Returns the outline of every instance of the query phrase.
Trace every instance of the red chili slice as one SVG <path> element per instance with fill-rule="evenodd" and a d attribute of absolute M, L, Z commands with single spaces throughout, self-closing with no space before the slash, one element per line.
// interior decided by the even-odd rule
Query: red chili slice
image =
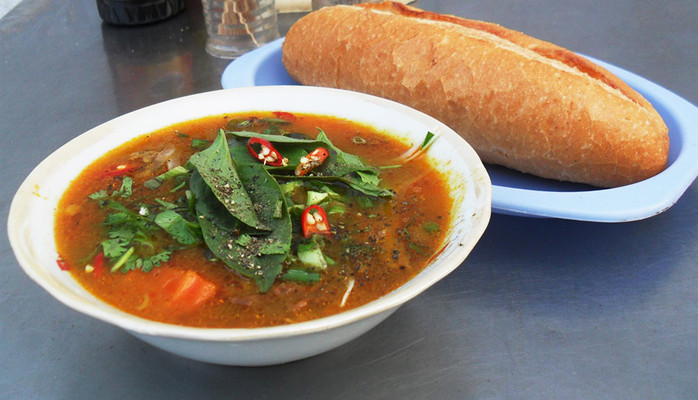
<path fill-rule="evenodd" d="M 286 121 L 294 121 L 298 118 L 293 114 L 288 112 L 276 111 L 272 113 L 278 118 L 282 119 Z"/>
<path fill-rule="evenodd" d="M 331 235 L 329 223 L 327 216 L 323 208 L 317 205 L 311 205 L 304 210 L 301 217 L 301 222 L 303 234 L 305 238 L 308 238 L 315 234 L 326 235 Z"/>
<path fill-rule="evenodd" d="M 301 157 L 299 165 L 296 168 L 294 172 L 296 176 L 303 176 L 319 166 L 326 160 L 329 155 L 329 151 L 323 147 L 319 147 L 314 150 L 305 156 Z"/>
<path fill-rule="evenodd" d="M 276 166 L 286 166 L 288 162 L 288 159 L 282 156 L 267 139 L 256 137 L 251 137 L 246 144 L 250 155 L 265 165 Z"/>
<path fill-rule="evenodd" d="M 93 273 L 95 278 L 100 278 L 104 269 L 104 253 L 100 251 L 93 259 L 93 265 L 94 269 Z"/>
<path fill-rule="evenodd" d="M 67 263 L 63 258 L 59 256 L 56 261 L 58 266 L 61 270 L 66 271 L 70 270 L 70 266 Z"/>

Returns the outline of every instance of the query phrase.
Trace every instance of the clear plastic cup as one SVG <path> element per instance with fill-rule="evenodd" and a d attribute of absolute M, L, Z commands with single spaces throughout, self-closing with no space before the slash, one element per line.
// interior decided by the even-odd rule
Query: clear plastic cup
<path fill-rule="evenodd" d="M 276 6 L 274 0 L 202 0 L 203 9 L 207 32 L 206 50 L 209 54 L 221 58 L 232 59 L 261 46 L 279 37 Z"/>

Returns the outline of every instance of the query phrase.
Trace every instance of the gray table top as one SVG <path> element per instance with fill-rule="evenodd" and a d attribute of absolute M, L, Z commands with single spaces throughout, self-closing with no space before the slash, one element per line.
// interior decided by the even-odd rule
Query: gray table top
<path fill-rule="evenodd" d="M 472 398 L 476 399 L 563 398 L 646 398 L 685 399 L 698 397 L 698 191 L 695 182 L 673 208 L 655 217 L 633 223 L 603 224 L 494 215 L 486 233 L 467 261 L 458 270 L 401 309 L 371 332 L 334 351 L 296 363 L 264 368 L 224 367 L 189 361 L 151 347 L 119 329 L 77 313 L 61 305 L 25 276 L 10 250 L 5 229 L 0 232 L 0 398 L 8 398 L 326 398 Z M 219 78 L 227 63 L 205 54 L 202 10 L 198 1 L 188 1 L 186 12 L 166 22 L 139 28 L 118 28 L 102 25 L 93 0 L 25 0 L 0 20 L 0 135 L 2 142 L 0 212 L 6 222 L 11 199 L 22 180 L 44 157 L 75 136 L 118 115 L 166 99 L 220 88 Z M 496 22 L 630 70 L 676 93 L 694 104 L 698 103 L 698 2 L 679 0 L 496 1 L 422 0 L 415 5 L 429 10 Z M 286 29 L 298 15 L 281 15 L 282 30 Z"/>

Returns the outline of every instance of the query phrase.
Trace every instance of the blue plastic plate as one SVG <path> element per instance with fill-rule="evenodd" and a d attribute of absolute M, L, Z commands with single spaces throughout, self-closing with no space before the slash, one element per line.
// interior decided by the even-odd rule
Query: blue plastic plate
<path fill-rule="evenodd" d="M 669 128 L 670 144 L 669 165 L 665 171 L 649 179 L 633 184 L 611 189 L 600 189 L 589 186 L 539 178 L 496 166 L 487 166 L 493 185 L 493 201 L 492 208 L 494 212 L 533 217 L 544 217 L 601 222 L 622 222 L 643 219 L 661 213 L 674 205 L 698 175 L 698 108 L 675 94 L 643 78 L 607 63 L 587 57 L 617 75 L 651 102 L 663 118 Z M 298 85 L 287 73 L 281 61 L 281 38 L 233 61 L 224 71 L 221 82 L 223 88 L 271 85 Z"/>

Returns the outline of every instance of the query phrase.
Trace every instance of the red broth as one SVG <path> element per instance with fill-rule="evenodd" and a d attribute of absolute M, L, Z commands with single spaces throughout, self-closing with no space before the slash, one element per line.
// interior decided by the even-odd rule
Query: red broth
<path fill-rule="evenodd" d="M 423 157 L 392 167 L 409 146 L 370 127 L 339 119 L 310 115 L 273 114 L 260 112 L 253 114 L 216 116 L 174 125 L 135 139 L 104 155 L 83 171 L 70 186 L 60 201 L 56 215 L 55 236 L 61 262 L 68 266 L 73 277 L 91 293 L 113 306 L 146 319 L 181 325 L 216 328 L 243 328 L 269 326 L 305 321 L 335 314 L 367 303 L 392 291 L 417 274 L 442 247 L 449 222 L 452 201 L 445 178 Z M 196 150 L 191 148 L 194 139 L 212 140 L 228 122 L 253 118 L 284 118 L 290 121 L 283 129 L 315 137 L 320 127 L 336 146 L 346 152 L 358 155 L 366 164 L 380 168 L 381 185 L 394 191 L 396 195 L 389 199 L 372 198 L 370 206 L 355 201 L 347 205 L 343 213 L 328 215 L 333 235 L 324 238 L 323 252 L 334 262 L 324 270 L 315 271 L 320 277 L 320 282 L 306 283 L 278 279 L 267 292 L 261 293 L 255 283 L 211 257 L 210 252 L 204 244 L 173 251 L 168 260 L 150 271 L 110 272 L 111 265 L 107 260 L 101 268 L 95 257 L 107 233 L 104 223 L 108 211 L 89 196 L 100 191 L 112 192 L 120 188 L 126 175 L 133 179 L 132 196 L 124 204 L 137 212 L 137 202 L 154 197 L 172 203 L 183 192 L 167 182 L 155 190 L 144 187 L 144 182 L 174 166 L 184 163 Z M 167 244 L 170 239 L 161 234 L 158 240 Z"/>

